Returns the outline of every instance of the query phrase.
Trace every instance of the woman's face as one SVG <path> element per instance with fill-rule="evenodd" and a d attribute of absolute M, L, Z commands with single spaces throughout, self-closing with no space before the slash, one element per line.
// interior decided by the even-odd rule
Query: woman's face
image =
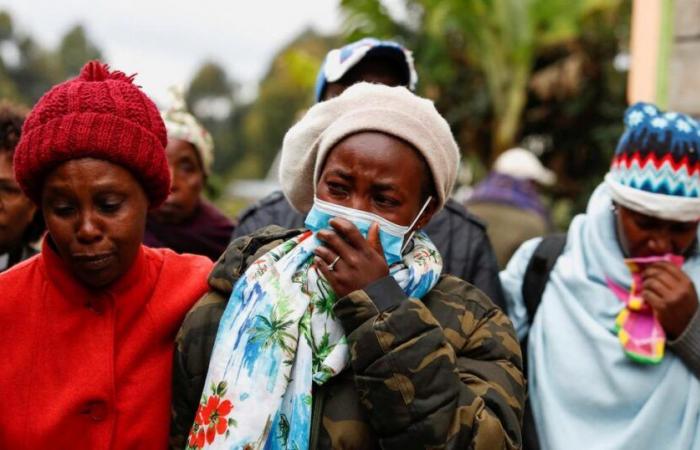
<path fill-rule="evenodd" d="M 171 191 L 166 201 L 153 214 L 161 223 L 181 223 L 194 215 L 200 202 L 200 196 L 204 186 L 205 175 L 195 148 L 189 142 L 178 139 L 169 139 L 166 149 L 166 153 L 172 181 Z"/>
<path fill-rule="evenodd" d="M 630 257 L 642 257 L 662 255 L 669 253 L 684 255 L 695 242 L 697 234 L 698 221 L 684 222 L 665 220 L 645 215 L 616 204 L 616 224 L 621 247 L 626 255 Z"/>
<path fill-rule="evenodd" d="M 348 207 L 373 213 L 399 225 L 410 225 L 424 204 L 426 187 L 432 182 L 427 165 L 411 145 L 397 138 L 378 132 L 363 132 L 349 136 L 334 146 L 329 153 L 319 179 L 316 195 L 322 200 Z M 434 201 L 431 204 L 418 222 L 417 228 L 422 228 L 434 214 Z"/>
<path fill-rule="evenodd" d="M 58 166 L 47 176 L 42 191 L 42 209 L 49 234 L 59 254 L 80 281 L 92 288 L 102 288 L 115 281 L 127 272 L 137 256 L 143 237 L 148 206 L 148 200 L 141 185 L 128 170 L 118 165 L 102 160 L 83 158 L 66 162 Z"/>
<path fill-rule="evenodd" d="M 24 195 L 16 181 L 13 172 L 12 153 L 8 151 L 0 151 L 0 254 L 5 253 L 19 247 L 23 244 L 22 239 L 36 212 L 36 208 L 29 198 Z"/>

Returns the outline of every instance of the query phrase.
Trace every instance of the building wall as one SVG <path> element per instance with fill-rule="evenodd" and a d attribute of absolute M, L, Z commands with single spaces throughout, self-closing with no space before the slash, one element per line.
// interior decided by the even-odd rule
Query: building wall
<path fill-rule="evenodd" d="M 668 109 L 675 110 L 691 114 L 695 116 L 700 116 L 700 0 L 674 0 L 674 13 L 672 46 L 670 55 L 668 81 Z"/>

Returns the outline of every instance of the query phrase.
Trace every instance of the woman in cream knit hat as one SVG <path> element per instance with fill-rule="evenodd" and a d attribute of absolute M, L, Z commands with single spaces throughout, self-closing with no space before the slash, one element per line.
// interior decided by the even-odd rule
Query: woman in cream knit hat
<path fill-rule="evenodd" d="M 306 229 L 287 230 L 272 226 L 234 241 L 210 275 L 211 292 L 194 307 L 180 330 L 176 355 L 173 441 L 195 448 L 376 448 L 518 448 L 520 441 L 520 420 L 524 394 L 521 359 L 513 329 L 505 315 L 479 290 L 454 276 L 440 276 L 442 260 L 433 243 L 421 230 L 433 214 L 442 207 L 454 184 L 459 154 L 448 125 L 428 100 L 419 98 L 406 89 L 362 83 L 351 87 L 339 97 L 316 105 L 285 136 L 280 175 L 283 190 L 294 207 L 307 214 Z"/>

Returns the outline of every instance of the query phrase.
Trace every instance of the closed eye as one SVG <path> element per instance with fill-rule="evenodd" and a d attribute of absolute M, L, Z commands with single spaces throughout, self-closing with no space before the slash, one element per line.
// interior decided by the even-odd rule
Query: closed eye
<path fill-rule="evenodd" d="M 188 160 L 184 160 L 186 161 L 182 161 L 177 164 L 177 169 L 182 172 L 187 173 L 194 173 L 198 170 L 197 169 L 196 165 L 192 162 Z"/>
<path fill-rule="evenodd" d="M 326 184 L 328 188 L 329 193 L 333 195 L 347 195 L 349 191 L 348 187 L 347 186 L 340 183 L 332 182 L 327 182 Z"/>
<path fill-rule="evenodd" d="M 655 228 L 659 226 L 658 222 L 652 219 L 649 219 L 645 217 L 641 217 L 637 216 L 638 217 L 634 217 L 634 222 L 637 227 L 644 230 L 650 230 Z"/>
<path fill-rule="evenodd" d="M 100 212 L 110 214 L 118 212 L 121 208 L 125 199 L 119 195 L 108 195 L 102 198 L 98 198 L 95 203 Z"/>
<path fill-rule="evenodd" d="M 101 212 L 108 213 L 113 213 L 118 211 L 121 207 L 122 203 L 118 202 L 119 203 L 104 203 L 99 205 L 99 208 Z"/>
<path fill-rule="evenodd" d="M 696 223 L 692 222 L 690 223 L 678 223 L 671 225 L 670 230 L 674 233 L 684 233 L 694 231 L 698 226 Z"/>
<path fill-rule="evenodd" d="M 67 204 L 60 204 L 56 205 L 52 205 L 51 210 L 56 216 L 63 217 L 67 217 L 75 212 L 76 208 L 71 205 Z"/>
<path fill-rule="evenodd" d="M 16 185 L 6 184 L 0 183 L 0 193 L 2 193 L 13 196 L 19 195 L 22 193 L 21 189 L 17 186 Z"/>
<path fill-rule="evenodd" d="M 374 196 L 374 200 L 377 205 L 381 207 L 390 208 L 400 206 L 400 202 L 394 198 L 382 194 Z"/>

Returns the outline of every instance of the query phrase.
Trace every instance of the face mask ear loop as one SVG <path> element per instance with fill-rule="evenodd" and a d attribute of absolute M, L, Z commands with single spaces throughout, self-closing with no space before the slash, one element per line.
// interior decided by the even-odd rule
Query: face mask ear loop
<path fill-rule="evenodd" d="M 402 255 L 404 251 L 413 237 L 415 233 L 414 227 L 422 216 L 430 204 L 432 200 L 432 196 L 429 196 L 419 212 L 409 227 L 409 231 L 408 238 L 406 238 L 403 245 L 401 250 Z"/>

